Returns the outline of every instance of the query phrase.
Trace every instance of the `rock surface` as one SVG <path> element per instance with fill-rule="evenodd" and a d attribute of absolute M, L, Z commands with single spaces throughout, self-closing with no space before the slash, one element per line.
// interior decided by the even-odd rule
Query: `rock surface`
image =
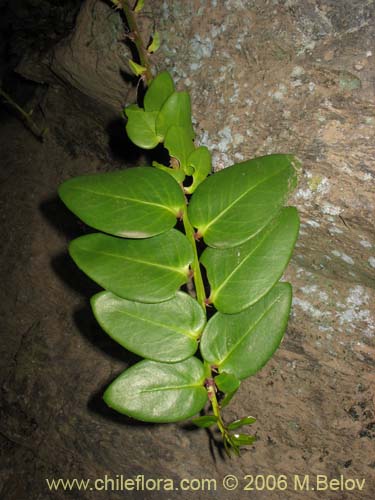
<path fill-rule="evenodd" d="M 238 459 L 222 461 L 215 446 L 210 452 L 206 431 L 189 431 L 182 425 L 153 426 L 134 423 L 110 412 L 101 401 L 102 389 L 133 360 L 99 330 L 86 303 L 95 288 L 66 257 L 66 242 L 83 229 L 54 198 L 57 184 L 70 176 L 112 168 L 82 146 L 77 157 L 52 135 L 44 146 L 28 141 L 26 133 L 10 122 L 14 148 L 2 154 L 5 166 L 2 187 L 4 236 L 1 263 L 5 282 L 1 303 L 6 339 L 1 357 L 7 367 L 2 384 L 3 396 L 1 423 L 5 465 L 2 472 L 3 498 L 49 498 L 44 477 L 86 478 L 146 475 L 151 478 L 216 478 L 218 491 L 172 492 L 126 492 L 127 498 L 248 498 L 249 491 L 241 491 L 247 474 L 287 475 L 287 491 L 253 491 L 253 498 L 321 499 L 320 491 L 299 492 L 293 488 L 293 476 L 309 474 L 313 485 L 317 474 L 366 480 L 363 491 L 329 491 L 326 498 L 371 500 L 375 493 L 375 376 L 375 231 L 374 61 L 375 3 L 366 1 L 224 0 L 180 2 L 156 0 L 147 4 L 143 16 L 145 30 L 153 19 L 164 41 L 154 60 L 159 70 L 169 68 L 180 88 L 190 90 L 199 142 L 213 150 L 215 170 L 252 157 L 277 152 L 294 152 L 303 162 L 299 186 L 292 201 L 301 213 L 302 226 L 298 245 L 285 277 L 294 285 L 293 312 L 285 339 L 277 354 L 259 374 L 243 384 L 227 414 L 228 418 L 251 414 L 257 417 L 258 442 Z M 82 8 L 75 33 L 37 67 L 23 63 L 18 70 L 30 78 L 50 81 L 50 104 L 61 80 L 115 113 L 134 98 L 134 89 L 120 76 L 127 68 L 120 14 L 99 1 L 87 0 Z M 230 494 L 220 484 L 226 473 L 238 476 L 242 488 Z M 75 491 L 72 498 L 99 498 L 99 494 Z M 111 492 L 110 498 L 123 498 L 124 492 Z M 68 494 L 61 491 L 50 497 L 65 498 Z"/>

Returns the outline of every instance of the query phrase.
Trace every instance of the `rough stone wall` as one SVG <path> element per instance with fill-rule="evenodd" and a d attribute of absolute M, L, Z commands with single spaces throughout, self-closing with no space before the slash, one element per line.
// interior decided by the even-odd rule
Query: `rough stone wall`
<path fill-rule="evenodd" d="M 293 312 L 285 339 L 277 354 L 258 375 L 244 382 L 228 413 L 228 418 L 253 414 L 258 418 L 256 445 L 231 462 L 211 459 L 205 430 L 189 432 L 181 425 L 155 426 L 133 425 L 109 412 L 99 404 L 101 389 L 130 362 L 102 337 L 89 313 L 74 322 L 69 316 L 72 309 L 82 303 L 79 292 L 65 289 L 54 276 L 52 288 L 57 295 L 61 325 L 71 338 L 46 340 L 46 349 L 55 351 L 53 362 L 61 362 L 59 353 L 67 343 L 61 378 L 68 389 L 75 379 L 76 395 L 71 403 L 56 378 L 48 391 L 62 405 L 54 421 L 54 403 L 46 409 L 50 431 L 38 450 L 44 461 L 57 446 L 60 458 L 64 449 L 68 462 L 51 464 L 62 475 L 143 474 L 153 477 L 214 477 L 219 480 L 228 472 L 243 477 L 247 474 L 323 474 L 367 479 L 364 492 L 331 492 L 327 498 L 373 499 L 375 493 L 374 416 L 375 250 L 374 222 L 375 188 L 374 104 L 375 88 L 375 3 L 367 0 L 303 0 L 223 0 L 180 2 L 173 0 L 149 1 L 143 15 L 145 28 L 155 23 L 164 41 L 154 60 L 159 69 L 169 69 L 181 88 L 191 92 L 198 141 L 213 150 L 215 170 L 223 168 L 237 161 L 274 152 L 294 152 L 303 162 L 299 185 L 291 202 L 299 208 L 302 224 L 299 242 L 285 277 L 294 285 Z M 55 86 L 61 79 L 115 111 L 132 100 L 134 93 L 123 82 L 125 50 L 121 38 L 122 30 L 118 14 L 97 1 L 87 0 L 80 16 L 88 16 L 70 40 L 59 46 L 42 69 Z M 221 487 L 215 494 L 195 492 L 194 498 L 230 498 Z M 34 79 L 40 70 L 25 63 L 19 70 Z M 66 240 L 60 235 L 52 240 L 54 251 L 63 250 Z M 280 498 L 280 492 L 257 492 L 252 498 Z M 43 336 L 48 323 L 35 324 L 35 336 Z M 282 498 L 301 498 L 301 493 L 289 489 Z M 319 492 L 303 492 L 303 498 L 321 498 Z M 9 422 L 17 432 L 17 417 L 9 412 Z M 42 427 L 47 424 L 39 414 L 31 416 Z M 248 498 L 249 492 L 235 492 L 237 498 Z M 34 439 L 18 438 L 32 448 Z M 73 175 L 81 174 L 72 166 L 66 169 Z M 192 493 L 179 493 L 179 498 L 192 498 Z M 159 498 L 175 498 L 174 494 L 162 493 Z M 51 368 L 45 369 L 51 377 L 57 376 Z M 38 350 L 40 364 L 45 353 Z M 21 388 L 21 378 L 12 383 Z M 30 387 L 25 399 L 32 400 Z M 92 170 L 101 168 L 94 162 Z"/>

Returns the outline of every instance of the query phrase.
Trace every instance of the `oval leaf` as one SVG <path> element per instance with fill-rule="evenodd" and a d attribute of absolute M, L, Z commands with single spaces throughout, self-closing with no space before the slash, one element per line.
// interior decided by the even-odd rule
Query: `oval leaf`
<path fill-rule="evenodd" d="M 153 149 L 161 142 L 155 131 L 155 124 L 157 115 L 157 111 L 146 111 L 136 105 L 131 105 L 125 109 L 125 113 L 128 119 L 126 126 L 126 131 L 129 138 L 134 144 L 143 149 Z"/>
<path fill-rule="evenodd" d="M 299 221 L 297 210 L 293 207 L 287 207 L 282 210 L 277 218 L 260 233 L 240 246 L 221 250 L 219 249 L 207 248 L 201 256 L 201 261 L 207 270 L 207 274 L 211 289 L 210 300 L 219 311 L 231 314 L 239 312 L 253 304 L 266 294 L 281 277 L 290 259 L 298 235 Z"/>
<path fill-rule="evenodd" d="M 237 391 L 240 385 L 240 382 L 237 377 L 236 377 L 232 374 L 223 372 L 219 375 L 215 377 L 215 383 L 219 390 L 225 393 L 233 393 Z"/>
<path fill-rule="evenodd" d="M 102 328 L 117 342 L 128 350 L 146 358 L 157 361 L 171 363 L 183 360 L 193 355 L 196 351 L 198 346 L 197 339 L 205 326 L 205 314 L 198 302 L 185 293 L 179 291 L 173 299 L 158 304 L 148 304 L 125 300 L 109 292 L 102 292 L 91 298 L 91 303 L 95 317 Z"/>
<path fill-rule="evenodd" d="M 191 185 L 184 190 L 189 194 L 193 193 L 198 186 L 200 184 L 204 181 L 209 174 L 211 170 L 211 155 L 208 149 L 204 146 L 200 146 L 193 151 L 190 155 L 187 162 L 188 166 L 193 168 L 192 177 L 193 177 L 193 181 Z"/>
<path fill-rule="evenodd" d="M 165 102 L 168 98 L 174 91 L 174 83 L 172 78 L 167 71 L 163 71 L 156 76 L 151 83 L 145 95 L 144 100 L 144 107 L 146 111 L 159 111 Z"/>
<path fill-rule="evenodd" d="M 227 426 L 228 430 L 234 430 L 247 425 L 250 425 L 256 422 L 256 418 L 252 417 L 253 416 L 250 416 L 237 420 L 234 421 Z"/>
<path fill-rule="evenodd" d="M 191 108 L 190 97 L 187 92 L 175 92 L 170 95 L 163 105 L 156 119 L 156 132 L 158 136 L 164 139 L 168 130 L 172 126 L 179 126 L 185 128 L 190 135 L 191 139 L 194 139 L 194 134 L 191 121 Z"/>
<path fill-rule="evenodd" d="M 177 158 L 183 170 L 185 170 L 188 165 L 188 159 L 190 154 L 194 149 L 194 145 L 191 136 L 190 132 L 185 128 L 178 126 L 171 126 L 168 130 L 166 134 L 164 145 L 168 151 L 170 156 Z"/>
<path fill-rule="evenodd" d="M 289 194 L 296 185 L 296 176 L 295 167 L 298 161 L 291 155 L 270 155 L 231 166 L 207 178 L 196 190 L 189 204 L 189 218 L 194 227 L 198 228 L 198 233 L 203 236 L 205 243 L 212 247 L 225 248 L 236 246 L 244 242 L 255 235 L 274 217 L 284 204 Z"/>
<path fill-rule="evenodd" d="M 123 298 L 148 303 L 155 303 L 170 299 L 175 295 L 180 286 L 188 281 L 189 265 L 193 259 L 192 247 L 186 237 L 179 231 L 173 229 L 163 234 L 149 239 L 137 240 L 125 240 L 97 233 L 83 236 L 72 241 L 69 247 L 70 254 L 78 267 L 92 279 L 104 288 Z"/>
<path fill-rule="evenodd" d="M 94 228 L 117 236 L 133 238 L 145 238 L 159 234 L 172 228 L 176 223 L 176 219 L 184 207 L 185 203 L 183 192 L 175 180 L 168 174 L 150 167 L 139 167 L 130 169 L 108 173 L 82 176 L 71 179 L 63 183 L 59 189 L 59 194 L 62 200 L 71 211 L 87 224 Z"/>
<path fill-rule="evenodd" d="M 141 361 L 127 370 L 116 379 L 105 391 L 104 398 L 107 405 L 119 412 L 142 421 L 163 423 L 180 421 L 188 418 L 198 413 L 204 406 L 207 401 L 207 392 L 204 386 L 205 375 L 202 362 L 193 357 L 179 363 L 170 364 L 154 362 L 149 360 Z"/>
<path fill-rule="evenodd" d="M 217 312 L 208 323 L 202 336 L 201 345 L 201 353 L 204 359 L 212 365 L 218 366 L 220 373 L 224 372 L 231 373 L 241 380 L 254 374 L 264 366 L 271 357 L 281 342 L 287 323 L 291 305 L 292 293 L 290 283 L 279 283 L 263 298 L 255 304 L 241 313 L 228 315 Z"/>
<path fill-rule="evenodd" d="M 247 435 L 243 434 L 235 434 L 231 436 L 231 442 L 236 446 L 242 446 L 249 445 L 253 444 L 256 440 L 256 436 Z"/>
<path fill-rule="evenodd" d="M 206 416 L 198 417 L 192 420 L 192 423 L 197 426 L 201 428 L 206 428 L 216 424 L 218 419 L 215 415 L 210 415 Z"/>

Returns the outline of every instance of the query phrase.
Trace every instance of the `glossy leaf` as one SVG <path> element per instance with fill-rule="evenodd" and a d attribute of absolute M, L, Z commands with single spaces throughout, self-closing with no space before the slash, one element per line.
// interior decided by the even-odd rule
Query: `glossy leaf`
<path fill-rule="evenodd" d="M 201 146 L 193 150 L 188 159 L 187 165 L 192 168 L 192 172 L 188 172 L 192 175 L 193 179 L 192 185 L 184 189 L 189 194 L 193 193 L 198 186 L 200 184 L 204 181 L 209 174 L 211 170 L 211 155 L 208 149 L 204 146 Z"/>
<path fill-rule="evenodd" d="M 144 100 L 144 107 L 146 111 L 160 111 L 163 105 L 168 98 L 174 91 L 174 83 L 171 76 L 167 71 L 163 71 L 156 76 L 152 81 L 145 95 Z"/>
<path fill-rule="evenodd" d="M 235 434 L 231 436 L 231 442 L 236 446 L 242 446 L 249 445 L 253 444 L 256 440 L 257 438 L 254 436 L 242 434 Z"/>
<path fill-rule="evenodd" d="M 178 183 L 182 183 L 183 182 L 185 178 L 185 174 L 183 170 L 179 168 L 178 169 L 176 168 L 168 167 L 156 161 L 152 161 L 152 166 L 165 172 L 169 175 L 173 177 Z"/>
<path fill-rule="evenodd" d="M 236 246 L 246 241 L 255 235 L 273 219 L 284 204 L 289 194 L 296 185 L 296 176 L 295 167 L 298 161 L 291 155 L 270 155 L 231 166 L 207 178 L 197 189 L 190 200 L 189 209 L 189 218 L 194 227 L 198 228 L 198 233 L 203 236 L 205 243 L 212 247 L 225 248 Z"/>
<path fill-rule="evenodd" d="M 137 2 L 134 8 L 134 12 L 138 13 L 139 12 L 143 9 L 145 1 L 146 0 L 137 0 Z"/>
<path fill-rule="evenodd" d="M 126 126 L 126 131 L 129 138 L 134 144 L 143 149 L 152 149 L 157 146 L 161 139 L 156 133 L 155 128 L 155 124 L 158 113 L 157 111 L 146 111 L 136 105 L 131 105 L 125 108 L 125 113 L 128 119 Z"/>
<path fill-rule="evenodd" d="M 156 31 L 152 37 L 152 41 L 150 45 L 149 45 L 147 49 L 149 53 L 153 53 L 157 51 L 159 49 L 161 42 L 160 33 Z"/>
<path fill-rule="evenodd" d="M 59 187 L 59 195 L 68 208 L 87 224 L 99 230 L 118 236 L 133 238 L 145 238 L 159 234 L 172 228 L 176 222 L 176 218 L 183 209 L 185 204 L 184 196 L 180 187 L 170 176 L 163 172 L 150 167 L 140 167 L 114 172 L 76 177 L 65 182 Z"/>
<path fill-rule="evenodd" d="M 204 416 L 198 417 L 192 420 L 192 423 L 198 427 L 203 428 L 207 428 L 217 423 L 217 417 L 213 415 L 206 415 L 208 416 Z"/>
<path fill-rule="evenodd" d="M 151 422 L 175 422 L 189 418 L 201 411 L 207 401 L 207 392 L 203 384 L 205 379 L 203 365 L 197 358 L 193 357 L 181 362 L 171 364 L 154 362 L 149 360 L 141 361 L 127 370 L 116 379 L 105 391 L 104 398 L 106 404 L 119 412 L 142 421 Z"/>
<path fill-rule="evenodd" d="M 210 299 L 219 311 L 230 314 L 240 312 L 256 302 L 269 291 L 274 284 L 280 279 L 291 257 L 294 245 L 298 235 L 299 221 L 297 210 L 293 207 L 288 207 L 283 209 L 275 220 L 253 238 L 234 248 L 222 249 L 207 248 L 201 256 L 201 260 L 207 271 L 208 280 L 211 287 Z"/>
<path fill-rule="evenodd" d="M 173 229 L 163 234 L 149 239 L 135 240 L 126 240 L 97 233 L 83 236 L 72 241 L 69 247 L 70 254 L 77 266 L 99 285 L 125 299 L 149 303 L 160 302 L 173 298 L 180 286 L 188 281 L 189 265 L 193 259 L 192 247 L 186 237 L 179 231 Z"/>
<path fill-rule="evenodd" d="M 171 126 L 168 130 L 165 137 L 164 145 L 168 152 L 171 157 L 177 158 L 183 170 L 187 173 L 186 169 L 188 165 L 188 160 L 190 155 L 194 149 L 194 145 L 192 140 L 191 135 L 187 129 L 183 127 L 177 126 Z"/>
<path fill-rule="evenodd" d="M 255 304 L 238 314 L 230 314 L 216 313 L 207 324 L 201 339 L 201 353 L 204 359 L 212 365 L 218 366 L 220 373 L 224 372 L 231 373 L 241 380 L 254 374 L 264 366 L 271 357 L 281 342 L 287 323 L 291 305 L 292 293 L 290 283 L 279 283 L 264 297 Z"/>
<path fill-rule="evenodd" d="M 240 385 L 240 382 L 237 377 L 236 378 L 233 374 L 222 372 L 224 373 L 222 373 L 215 377 L 215 383 L 219 390 L 225 393 L 233 393 L 237 391 Z"/>
<path fill-rule="evenodd" d="M 175 92 L 170 95 L 161 108 L 156 120 L 156 132 L 158 136 L 164 139 L 168 130 L 172 126 L 177 126 L 185 128 L 193 140 L 194 138 L 194 134 L 191 121 L 191 108 L 190 97 L 187 92 Z"/>
<path fill-rule="evenodd" d="M 128 60 L 130 68 L 134 74 L 136 76 L 140 76 L 146 72 L 147 70 L 147 68 L 141 65 L 130 59 Z"/>
<path fill-rule="evenodd" d="M 253 416 L 250 416 L 240 419 L 234 421 L 227 426 L 228 430 L 234 430 L 244 426 L 251 425 L 256 422 L 256 418 L 252 417 Z"/>
<path fill-rule="evenodd" d="M 177 292 L 176 296 L 170 300 L 155 304 L 148 304 L 126 300 L 119 297 L 110 292 L 102 292 L 92 297 L 91 302 L 94 314 L 101 327 L 117 342 L 128 350 L 146 358 L 157 361 L 171 363 L 183 360 L 193 355 L 196 351 L 198 346 L 197 339 L 205 326 L 205 314 L 198 302 L 185 293 Z"/>

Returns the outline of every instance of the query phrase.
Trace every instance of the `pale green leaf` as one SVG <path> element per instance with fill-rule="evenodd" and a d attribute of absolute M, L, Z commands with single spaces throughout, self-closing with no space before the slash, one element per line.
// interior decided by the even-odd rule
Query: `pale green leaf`
<path fill-rule="evenodd" d="M 91 302 L 94 314 L 101 327 L 117 342 L 130 351 L 143 357 L 157 361 L 171 363 L 177 362 L 192 356 L 196 352 L 198 345 L 197 340 L 205 325 L 205 314 L 198 302 L 184 292 L 177 292 L 176 296 L 170 300 L 155 304 L 148 304 L 126 300 L 119 297 L 110 292 L 102 292 L 92 297 Z"/>
<path fill-rule="evenodd" d="M 176 158 L 179 162 L 180 165 L 185 172 L 188 165 L 188 159 L 191 153 L 194 149 L 194 145 L 192 140 L 191 135 L 187 129 L 183 127 L 177 126 L 171 126 L 168 130 L 165 137 L 164 146 L 168 151 L 170 156 Z"/>
<path fill-rule="evenodd" d="M 125 113 L 128 119 L 126 126 L 126 131 L 129 138 L 134 144 L 143 149 L 152 149 L 158 145 L 161 140 L 157 135 L 155 129 L 155 124 L 158 111 L 146 111 L 136 105 L 131 105 L 125 108 Z"/>
<path fill-rule="evenodd" d="M 299 221 L 297 210 L 293 207 L 288 207 L 281 210 L 277 218 L 253 238 L 234 248 L 220 249 L 207 248 L 201 256 L 201 260 L 207 271 L 208 280 L 211 287 L 210 300 L 219 311 L 227 313 L 236 313 L 256 302 L 280 279 L 288 263 L 293 251 L 294 245 L 298 235 Z"/>
<path fill-rule="evenodd" d="M 165 102 L 174 92 L 174 83 L 172 78 L 167 71 L 163 71 L 156 76 L 152 81 L 145 95 L 144 100 L 144 106 L 145 110 L 149 112 L 154 111 L 159 111 L 162 107 Z"/>
<path fill-rule="evenodd" d="M 253 416 L 249 416 L 244 418 L 236 420 L 232 422 L 227 426 L 228 430 L 234 430 L 244 426 L 251 425 L 256 422 L 256 418 L 252 417 Z"/>
<path fill-rule="evenodd" d="M 134 8 L 134 12 L 136 13 L 140 12 L 143 8 L 144 6 L 145 0 L 137 0 L 137 2 Z"/>
<path fill-rule="evenodd" d="M 151 43 L 148 47 L 147 49 L 149 53 L 153 53 L 157 51 L 159 49 L 161 42 L 160 34 L 159 32 L 155 32 L 152 38 L 152 42 Z"/>
<path fill-rule="evenodd" d="M 240 382 L 237 377 L 232 374 L 223 372 L 215 377 L 215 383 L 219 390 L 225 393 L 233 393 L 237 391 L 240 385 Z"/>
<path fill-rule="evenodd" d="M 127 370 L 116 379 L 105 391 L 104 398 L 107 405 L 119 412 L 142 421 L 163 423 L 180 421 L 191 417 L 201 411 L 207 401 L 207 392 L 204 386 L 205 375 L 202 363 L 196 358 L 192 357 L 184 361 L 172 364 L 162 363 L 146 360 L 138 363 Z"/>
<path fill-rule="evenodd" d="M 177 126 L 185 128 L 188 133 L 189 133 L 192 140 L 194 139 L 194 134 L 191 121 L 191 108 L 190 97 L 187 92 L 175 92 L 170 95 L 163 105 L 156 119 L 156 134 L 164 140 L 164 139 L 168 130 L 171 126 Z"/>
<path fill-rule="evenodd" d="M 218 366 L 220 373 L 224 372 L 233 374 L 240 380 L 254 374 L 263 367 L 272 356 L 280 343 L 287 325 L 291 305 L 292 293 L 290 283 L 279 283 L 264 297 L 254 305 L 237 314 L 225 314 L 218 312 L 209 321 L 202 336 L 200 350 L 204 359 L 212 365 Z"/>
<path fill-rule="evenodd" d="M 173 177 L 178 183 L 182 183 L 183 182 L 185 178 L 185 174 L 183 170 L 179 168 L 176 168 L 168 167 L 156 161 L 152 161 L 152 166 L 165 172 L 169 175 Z"/>
<path fill-rule="evenodd" d="M 77 266 L 99 285 L 125 299 L 149 303 L 160 302 L 173 298 L 179 287 L 188 281 L 189 265 L 193 259 L 192 247 L 186 237 L 179 231 L 172 229 L 167 232 L 152 238 L 137 240 L 127 240 L 96 233 L 83 236 L 72 241 L 69 247 L 70 254 Z"/>
<path fill-rule="evenodd" d="M 238 447 L 239 446 L 251 445 L 252 444 L 257 440 L 256 436 L 247 435 L 243 434 L 234 434 L 231 436 L 231 440 L 232 444 Z"/>
<path fill-rule="evenodd" d="M 198 232 L 204 239 L 205 243 L 212 247 L 227 248 L 241 244 L 259 232 L 277 213 L 285 203 L 288 196 L 296 184 L 296 176 L 295 167 L 298 161 L 291 155 L 270 155 L 231 166 L 207 178 L 197 189 L 190 200 L 189 209 L 189 219 Z"/>
<path fill-rule="evenodd" d="M 150 167 L 138 167 L 114 172 L 76 177 L 65 182 L 59 187 L 59 195 L 68 208 L 87 224 L 99 230 L 118 236 L 133 238 L 145 238 L 159 234 L 172 228 L 176 223 L 176 219 L 182 211 L 185 205 L 184 196 L 180 187 L 170 176 L 163 172 Z"/>
<path fill-rule="evenodd" d="M 206 415 L 208 416 L 203 416 L 192 419 L 192 423 L 198 427 L 202 428 L 206 428 L 216 424 L 218 420 L 218 418 L 214 415 Z"/>
<path fill-rule="evenodd" d="M 141 65 L 130 59 L 128 61 L 130 68 L 136 77 L 137 76 L 142 76 L 147 70 L 147 68 Z"/>
<path fill-rule="evenodd" d="M 198 186 L 200 184 L 204 181 L 209 174 L 211 170 L 211 155 L 208 149 L 204 146 L 200 146 L 193 151 L 190 155 L 187 161 L 187 165 L 192 168 L 191 174 L 193 178 L 192 184 L 185 189 L 186 193 L 192 194 Z"/>

